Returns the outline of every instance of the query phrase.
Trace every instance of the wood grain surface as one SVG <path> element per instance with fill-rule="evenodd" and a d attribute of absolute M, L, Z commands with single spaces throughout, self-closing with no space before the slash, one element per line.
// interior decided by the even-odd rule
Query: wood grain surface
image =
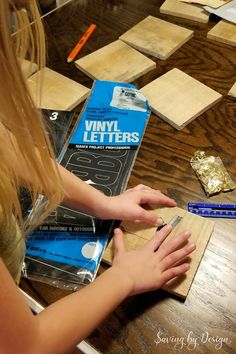
<path fill-rule="evenodd" d="M 183 128 L 197 117 L 221 100 L 222 96 L 218 93 L 182 71 L 176 68 L 174 68 L 140 89 L 140 91 L 149 101 L 152 112 L 156 114 L 178 130 Z"/>
<path fill-rule="evenodd" d="M 236 47 L 236 24 L 234 24 L 224 20 L 222 20 L 219 22 L 208 32 L 207 37 L 209 39 L 218 41 Z"/>
<path fill-rule="evenodd" d="M 21 70 L 22 68 L 23 75 L 27 78 L 33 74 L 38 70 L 38 68 L 37 64 L 33 63 L 29 62 L 31 61 L 25 60 L 20 60 Z"/>
<path fill-rule="evenodd" d="M 90 89 L 82 85 L 51 69 L 46 67 L 37 72 L 28 78 L 27 83 L 34 101 L 39 108 L 61 110 L 70 111 L 77 106 L 89 96 Z M 42 79 L 42 92 L 40 98 L 39 97 L 38 84 Z"/>
<path fill-rule="evenodd" d="M 130 29 L 118 38 L 137 49 L 145 53 L 164 60 L 166 59 L 177 50 L 192 37 L 194 33 L 188 29 L 182 27 L 166 21 L 157 18 L 152 16 L 149 16 Z"/>
<path fill-rule="evenodd" d="M 230 96 L 236 97 L 236 81 L 234 84 L 230 89 L 228 93 L 229 97 Z"/>
<path fill-rule="evenodd" d="M 145 74 L 156 67 L 156 63 L 151 60 L 130 46 L 119 40 L 117 40 L 109 44 L 86 56 L 75 61 L 75 66 L 93 79 L 113 81 L 124 82 L 130 82 Z"/>
<path fill-rule="evenodd" d="M 216 8 L 220 7 L 222 6 L 226 4 L 226 3 L 232 1 L 230 0 L 180 0 L 181 2 L 197 4 L 211 6 L 209 7 Z"/>
<path fill-rule="evenodd" d="M 207 40 L 207 33 L 221 20 L 214 16 L 205 24 L 177 17 L 160 14 L 160 7 L 163 2 L 159 0 L 105 0 L 87 1 L 73 0 L 67 5 L 44 18 L 46 28 L 48 48 L 48 67 L 91 89 L 92 80 L 73 65 L 66 63 L 67 55 L 84 32 L 90 23 L 96 23 L 98 27 L 77 57 L 80 58 L 116 40 L 120 35 L 145 18 L 150 15 L 166 20 L 194 31 L 194 37 L 164 61 L 150 58 L 156 62 L 156 68 L 133 82 L 139 89 L 172 69 L 176 67 L 223 95 L 223 99 L 209 110 L 205 112 L 183 129 L 178 131 L 155 115 L 151 115 L 140 150 L 129 181 L 129 188 L 142 183 L 159 189 L 177 201 L 178 206 L 186 210 L 188 201 L 205 201 L 227 203 L 236 203 L 236 190 L 207 198 L 189 163 L 190 159 L 196 150 L 203 149 L 207 155 L 220 156 L 232 179 L 236 182 L 236 100 L 226 95 L 236 81 L 236 61 L 235 48 L 223 43 Z M 163 290 L 128 298 L 89 336 L 88 341 L 104 354 L 210 354 L 235 354 L 236 348 L 236 221 L 232 219 L 216 219 L 214 230 L 186 301 L 182 302 Z M 44 305 L 51 303 L 67 294 L 66 290 L 57 289 L 47 285 L 23 279 L 20 285 Z M 74 110 L 80 112 L 81 105 Z"/>
<path fill-rule="evenodd" d="M 209 20 L 209 14 L 201 7 L 197 6 L 194 4 L 187 4 L 182 2 L 178 0 L 165 0 L 165 1 L 160 8 L 160 12 L 167 15 L 179 17 L 187 19 L 198 22 L 207 23 Z"/>

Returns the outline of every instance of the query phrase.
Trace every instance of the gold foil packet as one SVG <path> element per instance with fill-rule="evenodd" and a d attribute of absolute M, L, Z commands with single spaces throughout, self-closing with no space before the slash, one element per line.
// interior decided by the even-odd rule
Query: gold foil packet
<path fill-rule="evenodd" d="M 214 194 L 222 192 L 226 192 L 232 190 L 236 187 L 234 183 L 226 170 L 220 157 L 209 156 L 209 157 L 206 156 L 204 151 L 197 150 L 191 159 L 190 163 L 201 183 L 207 196 L 210 196 Z"/>

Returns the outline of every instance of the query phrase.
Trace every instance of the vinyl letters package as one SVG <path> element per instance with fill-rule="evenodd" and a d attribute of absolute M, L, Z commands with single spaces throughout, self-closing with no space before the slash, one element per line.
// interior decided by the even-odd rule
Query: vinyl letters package
<path fill-rule="evenodd" d="M 85 104 L 73 133 L 61 155 L 60 162 L 63 166 L 86 182 L 109 196 L 117 195 L 124 191 L 139 147 L 141 142 L 150 113 L 148 102 L 133 85 L 126 83 L 121 83 L 106 81 L 95 81 L 90 96 Z M 104 221 L 79 212 L 61 204 L 27 240 L 27 252 L 24 272 L 25 276 L 49 283 L 55 286 L 75 290 L 82 284 L 86 284 L 94 280 L 105 248 L 113 228 L 113 221 Z"/>

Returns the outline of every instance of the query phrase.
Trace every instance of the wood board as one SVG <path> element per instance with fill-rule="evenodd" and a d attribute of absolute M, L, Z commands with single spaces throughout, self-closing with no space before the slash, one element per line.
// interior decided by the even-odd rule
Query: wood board
<path fill-rule="evenodd" d="M 188 230 L 191 232 L 190 243 L 194 242 L 196 245 L 196 250 L 188 257 L 190 262 L 190 270 L 184 275 L 174 279 L 166 284 L 163 288 L 168 291 L 177 295 L 183 298 L 186 298 L 191 286 L 211 235 L 213 231 L 214 225 L 213 221 L 199 216 L 177 207 L 173 208 L 158 208 L 153 210 L 154 214 L 162 217 L 165 223 L 169 223 L 174 216 L 181 216 L 182 220 L 175 226 L 170 234 L 164 242 L 165 242 L 173 238 L 183 230 Z M 151 239 L 155 235 L 156 227 L 151 227 L 143 223 L 123 222 L 121 226 L 124 230 L 124 238 L 126 250 L 133 250 L 141 247 L 145 245 L 147 241 Z M 112 239 L 103 255 L 103 261 L 109 264 L 112 264 Z"/>
<path fill-rule="evenodd" d="M 37 107 L 46 109 L 65 110 L 70 111 L 87 98 L 90 92 L 90 89 L 60 74 L 46 67 L 29 77 L 27 81 L 32 97 L 37 106 Z M 42 87 L 41 98 L 39 101 L 38 94 L 38 81 L 40 80 L 40 76 L 42 76 Z"/>
<path fill-rule="evenodd" d="M 236 24 L 223 20 L 222 20 L 216 24 L 207 34 L 207 38 L 213 40 L 227 44 L 236 47 Z"/>
<path fill-rule="evenodd" d="M 214 8 L 218 8 L 226 4 L 226 3 L 232 1 L 230 0 L 177 0 L 179 1 L 187 3 L 193 3 L 197 4 L 210 6 L 210 7 Z"/>
<path fill-rule="evenodd" d="M 221 18 L 232 23 L 236 24 L 236 15 L 235 17 L 236 11 L 235 12 L 236 4 L 236 0 L 230 0 L 232 1 L 228 2 L 224 5 L 216 9 L 213 8 L 209 6 L 204 6 L 204 9 L 211 14 L 213 14 L 220 18 Z"/>
<path fill-rule="evenodd" d="M 33 62 L 23 59 L 22 61 L 20 58 L 20 61 L 21 69 L 25 78 L 27 78 L 33 74 L 38 70 L 38 65 L 35 63 L 31 63 Z"/>
<path fill-rule="evenodd" d="M 190 30 L 169 22 L 160 19 L 152 16 L 148 16 L 143 20 L 130 29 L 118 38 L 135 48 L 143 52 L 163 60 L 165 60 L 185 43 L 193 36 L 194 32 Z"/>
<path fill-rule="evenodd" d="M 202 23 L 208 23 L 210 14 L 206 12 L 202 7 L 197 5 L 184 3 L 177 0 L 166 0 L 162 5 L 160 8 L 160 13 L 166 14 L 174 16 L 191 20 Z"/>
<path fill-rule="evenodd" d="M 236 81 L 233 86 L 231 88 L 228 93 L 229 96 L 236 97 Z"/>
<path fill-rule="evenodd" d="M 93 79 L 126 82 L 130 82 L 145 74 L 156 67 L 156 63 L 130 46 L 119 40 L 117 40 L 76 61 L 75 62 L 76 67 Z"/>
<path fill-rule="evenodd" d="M 148 99 L 152 111 L 178 130 L 182 129 L 194 119 L 200 115 L 212 106 L 222 98 L 222 95 L 210 88 L 178 69 L 175 68 L 140 89 L 140 92 Z"/>

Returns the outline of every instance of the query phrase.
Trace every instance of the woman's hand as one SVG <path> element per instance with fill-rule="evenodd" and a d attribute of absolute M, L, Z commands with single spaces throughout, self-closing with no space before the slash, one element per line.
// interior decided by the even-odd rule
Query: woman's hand
<path fill-rule="evenodd" d="M 163 220 L 154 215 L 151 211 L 148 211 L 143 208 L 144 204 L 150 204 L 168 207 L 175 207 L 176 203 L 174 200 L 166 196 L 159 191 L 147 186 L 141 184 L 117 196 L 107 196 L 99 190 L 86 183 L 60 165 L 58 163 L 58 167 L 63 183 L 63 188 L 65 192 L 63 203 L 69 207 L 76 209 L 86 214 L 97 217 L 101 219 L 140 221 L 157 226 L 162 225 Z"/>
<path fill-rule="evenodd" d="M 150 204 L 168 207 L 176 207 L 176 202 L 172 199 L 166 196 L 159 191 L 144 185 L 140 185 L 128 190 L 121 194 L 117 196 L 111 197 L 107 197 L 107 202 L 103 204 L 101 211 L 100 209 L 99 217 L 106 219 L 126 220 L 133 221 L 142 221 L 152 225 L 156 225 L 157 226 L 163 224 L 163 219 L 159 218 L 149 211 L 144 209 L 142 205 L 146 204 Z"/>
<path fill-rule="evenodd" d="M 195 244 L 186 244 L 190 236 L 190 232 L 186 231 L 181 232 L 178 236 L 173 239 L 162 244 L 162 243 L 171 231 L 171 226 L 167 225 L 158 232 L 155 235 L 144 247 L 138 250 L 130 251 L 126 251 L 124 245 L 123 234 L 120 229 L 115 229 L 114 233 L 113 244 L 114 256 L 111 271 L 113 270 L 117 275 L 127 280 L 127 286 L 129 290 L 129 294 L 132 295 L 148 291 L 156 290 L 161 287 L 167 282 L 172 279 L 183 274 L 189 270 L 189 265 L 184 258 L 196 249 Z"/>

